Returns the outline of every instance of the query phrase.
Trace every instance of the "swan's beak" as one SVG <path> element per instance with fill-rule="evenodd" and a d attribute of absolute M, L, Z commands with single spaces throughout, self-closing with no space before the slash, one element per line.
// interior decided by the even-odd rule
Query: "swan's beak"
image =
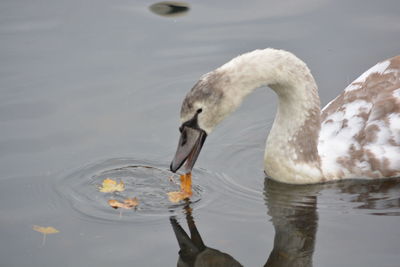
<path fill-rule="evenodd" d="M 185 163 L 183 171 L 186 173 L 190 173 L 200 153 L 202 147 L 207 136 L 206 132 L 204 130 L 190 127 L 188 126 L 182 126 L 181 134 L 175 156 L 170 166 L 170 171 L 175 172 Z"/>

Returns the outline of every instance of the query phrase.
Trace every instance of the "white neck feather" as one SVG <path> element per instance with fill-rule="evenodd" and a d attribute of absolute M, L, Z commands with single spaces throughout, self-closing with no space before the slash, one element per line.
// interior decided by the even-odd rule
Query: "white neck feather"
<path fill-rule="evenodd" d="M 322 179 L 322 174 L 320 168 L 320 161 L 317 148 L 320 125 L 320 103 L 315 81 L 305 63 L 289 52 L 281 50 L 269 49 L 252 51 L 235 58 L 215 71 L 228 75 L 229 85 L 226 94 L 229 95 L 234 105 L 238 106 L 247 95 L 257 88 L 263 86 L 268 86 L 275 91 L 279 98 L 278 110 L 271 130 L 267 140 L 264 159 L 267 175 L 282 182 L 299 183 L 315 182 Z"/>

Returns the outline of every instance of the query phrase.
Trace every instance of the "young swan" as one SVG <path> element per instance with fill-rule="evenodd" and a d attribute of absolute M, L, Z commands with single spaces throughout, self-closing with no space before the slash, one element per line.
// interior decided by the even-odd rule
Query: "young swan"
<path fill-rule="evenodd" d="M 400 176 L 400 55 L 379 63 L 367 71 L 346 88 L 343 93 L 328 104 L 321 112 L 317 86 L 306 64 L 290 52 L 268 48 L 263 50 L 257 50 L 238 56 L 219 68 L 202 76 L 184 99 L 181 110 L 181 136 L 176 154 L 170 166 L 171 171 L 176 172 L 185 162 L 184 171 L 190 172 L 199 154 L 206 137 L 223 119 L 237 108 L 246 96 L 258 87 L 268 86 L 278 95 L 279 101 L 277 113 L 271 130 L 267 139 L 264 159 L 265 171 L 271 178 L 286 183 L 301 184 L 314 183 L 347 178 L 379 178 Z"/>

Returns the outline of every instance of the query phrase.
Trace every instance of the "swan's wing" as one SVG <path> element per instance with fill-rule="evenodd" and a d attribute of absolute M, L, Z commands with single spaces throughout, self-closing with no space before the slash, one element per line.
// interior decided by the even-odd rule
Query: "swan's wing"
<path fill-rule="evenodd" d="M 327 178 L 338 178 L 393 177 L 400 176 L 400 55 L 377 64 L 364 73 L 352 83 L 336 98 L 327 105 L 321 112 L 321 129 L 318 148 L 321 159 L 321 167 Z"/>

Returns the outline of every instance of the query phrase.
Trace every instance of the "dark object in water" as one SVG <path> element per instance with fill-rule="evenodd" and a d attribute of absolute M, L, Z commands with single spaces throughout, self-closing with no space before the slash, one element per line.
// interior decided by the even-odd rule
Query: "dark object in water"
<path fill-rule="evenodd" d="M 185 231 L 178 222 L 175 216 L 170 216 L 170 221 L 176 237 L 180 248 L 177 266 L 180 267 L 190 267 L 194 266 L 205 267 L 222 267 L 226 266 L 233 267 L 239 267 L 243 266 L 231 256 L 225 253 L 215 249 L 207 247 L 204 243 L 198 231 L 191 213 L 191 209 L 188 201 L 185 207 L 186 219 L 190 233 L 190 237 Z"/>
<path fill-rule="evenodd" d="M 161 16 L 163 16 L 170 17 L 183 15 L 189 11 L 189 6 L 188 4 L 183 2 L 167 1 L 163 1 L 163 2 L 156 3 L 150 6 L 149 8 L 152 12 Z"/>

